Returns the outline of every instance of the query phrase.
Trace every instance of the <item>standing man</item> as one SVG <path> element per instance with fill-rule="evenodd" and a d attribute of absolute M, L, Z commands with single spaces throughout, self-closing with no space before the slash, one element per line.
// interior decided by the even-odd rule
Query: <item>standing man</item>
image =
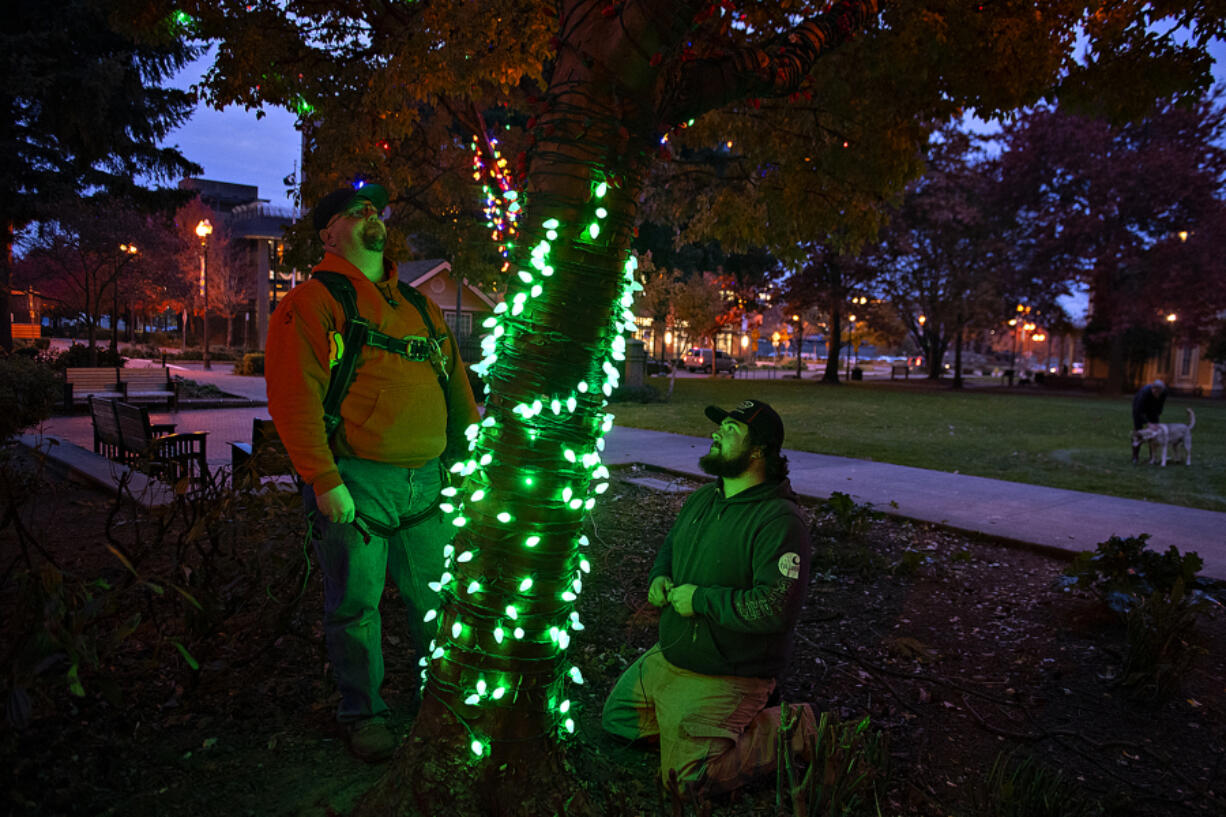
<path fill-rule="evenodd" d="M 464 430 L 479 417 L 463 363 L 438 306 L 399 281 L 395 265 L 382 255 L 388 232 L 380 216 L 389 201 L 383 186 L 370 184 L 335 191 L 319 200 L 311 215 L 326 252 L 310 280 L 290 291 L 271 318 L 266 355 L 266 376 L 270 415 L 304 486 L 304 497 L 324 580 L 324 625 L 328 654 L 341 696 L 338 715 L 353 754 L 370 763 L 390 757 L 398 743 L 385 722 L 389 709 L 379 694 L 384 675 L 379 604 L 389 574 L 408 605 L 410 625 L 419 654 L 423 654 L 434 633 L 422 617 L 438 605 L 438 595 L 427 586 L 443 573 L 443 550 L 454 528 L 444 521 L 437 502 L 444 483 L 444 453 L 465 451 Z"/>
<path fill-rule="evenodd" d="M 711 792 L 727 791 L 776 766 L 781 711 L 765 706 L 790 658 L 793 630 L 807 591 L 811 543 L 787 477 L 787 460 L 781 453 L 784 430 L 780 417 L 767 403 L 748 399 L 729 412 L 711 405 L 704 412 L 717 426 L 709 452 L 699 460 L 700 468 L 719 479 L 699 489 L 688 499 L 667 536 L 650 573 L 648 601 L 662 609 L 658 642 L 623 673 L 605 703 L 602 720 L 605 730 L 629 740 L 659 737 L 662 778 L 667 782 L 673 774 L 684 789 L 700 786 Z M 812 709 L 804 703 L 795 709 L 799 722 L 792 739 L 792 750 L 802 752 L 817 727 Z"/>
<path fill-rule="evenodd" d="M 1147 425 L 1158 425 L 1167 394 L 1166 386 L 1162 380 L 1158 379 L 1153 382 L 1144 386 L 1135 394 L 1132 404 L 1132 411 L 1134 430 L 1138 430 Z"/>

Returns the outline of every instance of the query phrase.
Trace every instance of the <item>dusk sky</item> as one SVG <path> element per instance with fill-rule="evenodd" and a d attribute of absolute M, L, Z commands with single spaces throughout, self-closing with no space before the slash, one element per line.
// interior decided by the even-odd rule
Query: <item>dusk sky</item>
<path fill-rule="evenodd" d="M 268 108 L 263 119 L 257 119 L 254 111 L 247 111 L 235 106 L 219 112 L 201 105 L 188 123 L 167 137 L 167 145 L 178 145 L 186 157 L 204 166 L 203 178 L 219 181 L 257 185 L 261 197 L 276 205 L 293 206 L 282 180 L 294 171 L 299 160 L 300 140 L 294 126 L 295 116 L 284 110 Z M 189 66 L 177 76 L 172 84 L 185 88 L 198 81 L 210 58 L 203 58 Z M 1214 76 L 1219 84 L 1226 83 L 1226 44 L 1218 42 L 1211 49 L 1217 61 L 1214 67 Z"/>

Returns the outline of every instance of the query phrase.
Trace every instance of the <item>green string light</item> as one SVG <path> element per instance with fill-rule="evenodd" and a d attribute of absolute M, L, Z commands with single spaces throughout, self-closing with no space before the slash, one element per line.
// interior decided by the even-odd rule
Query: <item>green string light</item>
<path fill-rule="evenodd" d="M 514 705 L 519 689 L 548 688 L 554 735 L 567 736 L 576 730 L 571 701 L 562 694 L 565 685 L 584 683 L 578 666 L 562 670 L 561 655 L 570 645 L 573 633 L 584 629 L 575 606 L 591 566 L 577 551 L 590 544 L 585 534 L 569 534 L 562 540 L 550 530 L 561 524 L 572 530 L 577 515 L 591 510 L 608 488 L 609 471 L 601 461 L 605 435 L 612 429 L 613 415 L 607 411 L 608 398 L 619 385 L 627 335 L 634 331 L 635 258 L 628 255 L 592 364 L 568 383 L 552 384 L 502 404 L 487 402 L 486 417 L 464 430 L 469 452 L 450 471 L 466 480 L 462 489 L 448 489 L 445 512 L 454 514 L 451 523 L 461 530 L 472 520 L 481 520 L 473 536 L 488 536 L 501 525 L 522 543 L 520 567 L 507 576 L 486 563 L 485 542 L 461 538 L 466 544 L 444 547 L 444 574 L 429 586 L 439 592 L 443 608 L 426 613 L 426 622 L 438 621 L 445 636 L 422 661 L 428 690 L 434 683 L 451 690 L 469 708 Z M 600 224 L 611 215 L 606 207 L 593 203 L 582 219 L 572 226 L 551 217 L 535 231 L 528 229 L 522 246 L 531 248 L 509 276 L 507 297 L 482 324 L 481 360 L 470 367 L 488 383 L 512 378 L 516 359 L 525 353 L 523 342 L 555 328 L 558 305 L 550 303 L 551 284 L 555 277 L 555 243 L 562 239 L 568 248 L 590 245 L 613 233 Z M 548 648 L 540 661 L 550 668 L 548 678 L 530 676 L 531 663 L 491 686 L 469 657 L 481 654 L 498 657 L 508 644 L 508 638 Z M 509 479 L 496 453 L 512 443 L 524 452 L 524 467 Z M 471 735 L 475 758 L 489 755 L 490 742 L 463 711 L 457 714 Z M 608 195 L 609 182 L 600 177 L 590 187 L 593 202 Z M 512 493 L 518 493 L 523 520 L 501 507 Z M 501 199 L 521 205 L 521 195 L 507 190 Z"/>

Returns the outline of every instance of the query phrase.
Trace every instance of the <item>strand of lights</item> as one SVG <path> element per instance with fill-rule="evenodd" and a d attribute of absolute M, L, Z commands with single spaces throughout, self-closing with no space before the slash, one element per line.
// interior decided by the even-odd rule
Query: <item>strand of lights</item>
<path fill-rule="evenodd" d="M 522 202 L 506 168 L 507 160 L 499 153 L 497 140 L 491 137 L 486 141 L 492 154 L 487 160 L 479 139 L 475 134 L 472 139 L 473 157 L 473 179 L 482 185 L 483 207 L 487 227 L 491 230 L 491 238 L 498 246 L 499 253 L 505 258 L 501 271 L 505 273 L 510 269 L 509 253 L 511 242 L 518 232 L 517 224 L 522 211 Z"/>
<path fill-rule="evenodd" d="M 510 387 L 488 401 L 485 419 L 467 428 L 468 457 L 451 467 L 463 486 L 445 488 L 445 506 L 458 530 L 455 542 L 444 548 L 444 573 L 431 587 L 440 593 L 441 609 L 427 612 L 425 621 L 438 624 L 438 636 L 420 662 L 427 691 L 446 691 L 464 704 L 457 716 L 470 733 L 473 758 L 487 757 L 492 742 L 480 729 L 477 709 L 513 705 L 522 693 L 545 701 L 559 739 L 574 733 L 576 723 L 565 685 L 584 683 L 580 669 L 561 660 L 574 632 L 584 629 L 575 606 L 591 563 L 581 554 L 588 543 L 578 524 L 609 486 L 609 469 L 601 462 L 605 434 L 612 428 L 613 416 L 605 410 L 619 380 L 626 349 L 626 333 L 634 330 L 633 297 L 643 287 L 635 280 L 636 258 L 627 256 L 606 323 L 596 335 L 598 342 L 579 356 L 587 367 L 565 384 L 531 384 L 525 397 L 519 376 L 541 337 L 548 334 L 556 347 L 557 305 L 550 302 L 551 285 L 555 283 L 555 246 L 599 254 L 610 214 L 603 201 L 610 187 L 602 176 L 592 181 L 585 219 L 577 225 L 564 225 L 555 217 L 541 223 L 532 250 L 519 253 L 525 263 L 511 276 L 508 297 L 486 321 L 482 360 L 473 367 L 487 382 L 498 381 L 521 387 L 519 396 L 506 400 Z M 515 469 L 499 462 L 500 451 L 516 451 Z"/>

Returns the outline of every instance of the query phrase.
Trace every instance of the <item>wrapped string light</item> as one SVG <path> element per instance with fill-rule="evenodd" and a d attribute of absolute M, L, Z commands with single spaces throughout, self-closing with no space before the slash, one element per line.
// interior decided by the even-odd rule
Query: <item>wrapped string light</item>
<path fill-rule="evenodd" d="M 590 562 L 581 554 L 588 540 L 580 531 L 581 519 L 608 488 L 609 470 L 602 462 L 603 436 L 613 427 L 607 400 L 619 383 L 627 332 L 632 331 L 636 260 L 627 256 L 615 292 L 590 296 L 605 305 L 607 320 L 585 342 L 560 330 L 574 301 L 559 303 L 554 293 L 560 245 L 579 253 L 565 263 L 572 275 L 586 254 L 603 252 L 599 243 L 611 213 L 604 203 L 610 186 L 603 174 L 595 173 L 580 220 L 568 225 L 555 218 L 544 219 L 511 276 L 506 299 L 485 323 L 482 360 L 472 367 L 504 395 L 518 388 L 517 398 L 488 401 L 485 419 L 467 429 L 468 457 L 451 468 L 463 486 L 444 491 L 458 538 L 445 551 L 444 574 L 432 586 L 440 592 L 441 609 L 427 612 L 427 621 L 439 624 L 438 637 L 421 663 L 427 691 L 463 702 L 451 710 L 469 731 L 474 759 L 489 756 L 491 740 L 480 728 L 478 713 L 491 707 L 512 707 L 525 695 L 537 696 L 551 714 L 553 733 L 562 738 L 575 732 L 574 714 L 565 686 L 583 682 L 580 669 L 561 660 L 575 633 L 583 628 L 576 606 Z M 571 352 L 544 361 L 542 350 L 561 346 Z M 534 381 L 522 373 L 544 369 L 550 373 Z"/>

